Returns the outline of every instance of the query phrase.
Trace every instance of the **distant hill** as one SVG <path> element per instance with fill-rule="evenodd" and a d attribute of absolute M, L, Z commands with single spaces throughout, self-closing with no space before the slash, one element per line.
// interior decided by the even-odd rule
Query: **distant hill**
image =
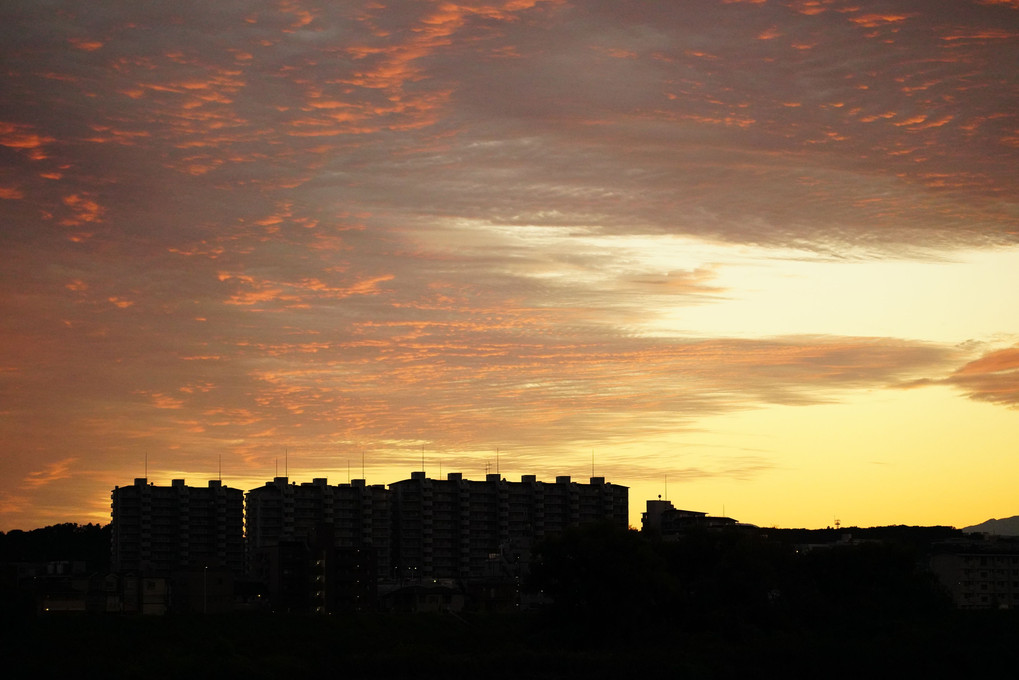
<path fill-rule="evenodd" d="M 1012 516 L 1014 517 L 999 519 L 991 519 L 977 525 L 963 528 L 964 533 L 978 532 L 998 535 L 1015 536 L 1019 536 L 1019 516 Z"/>

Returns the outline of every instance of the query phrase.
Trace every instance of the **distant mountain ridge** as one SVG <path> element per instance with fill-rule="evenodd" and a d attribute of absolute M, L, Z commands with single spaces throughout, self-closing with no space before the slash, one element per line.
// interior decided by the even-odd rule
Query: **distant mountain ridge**
<path fill-rule="evenodd" d="M 1019 515 L 1007 518 L 999 519 L 991 519 L 977 525 L 966 527 L 961 530 L 965 533 L 978 532 L 998 535 L 1015 536 L 1019 536 Z"/>

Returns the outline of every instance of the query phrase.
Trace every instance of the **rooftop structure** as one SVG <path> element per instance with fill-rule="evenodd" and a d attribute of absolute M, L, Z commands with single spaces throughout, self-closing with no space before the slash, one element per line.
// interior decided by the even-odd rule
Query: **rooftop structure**
<path fill-rule="evenodd" d="M 717 528 L 735 525 L 737 521 L 731 518 L 710 516 L 704 512 L 685 510 L 675 508 L 672 503 L 659 497 L 659 500 L 647 500 L 647 511 L 642 514 L 642 531 L 649 534 L 665 537 L 670 537 L 691 529 L 702 528 Z"/>

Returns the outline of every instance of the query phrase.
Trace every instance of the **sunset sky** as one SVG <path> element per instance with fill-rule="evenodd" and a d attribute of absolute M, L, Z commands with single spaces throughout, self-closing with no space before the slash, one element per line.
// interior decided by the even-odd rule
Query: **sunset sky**
<path fill-rule="evenodd" d="M 5 0 L 0 18 L 0 530 L 109 520 L 110 490 L 146 474 L 153 483 L 222 481 L 247 490 L 286 472 L 293 481 L 360 479 L 389 484 L 424 466 L 430 477 L 457 471 L 474 480 L 497 470 L 508 479 L 601 476 L 630 488 L 632 525 L 649 497 L 763 526 L 971 524 L 1019 512 L 1019 0 L 546 0 L 322 2 L 238 0 L 156 2 Z"/>

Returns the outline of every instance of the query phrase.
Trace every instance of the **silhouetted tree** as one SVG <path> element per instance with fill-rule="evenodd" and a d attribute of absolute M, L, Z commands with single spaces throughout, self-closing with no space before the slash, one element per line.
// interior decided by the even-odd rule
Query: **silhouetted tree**
<path fill-rule="evenodd" d="M 900 621 L 931 616 L 948 610 L 951 606 L 951 599 L 912 545 L 894 542 L 867 542 L 810 551 L 799 559 L 789 595 L 798 613 L 807 621 L 820 622 L 843 621 L 870 621 L 877 622 Z"/>
<path fill-rule="evenodd" d="M 674 596 L 675 584 L 662 557 L 646 539 L 637 532 L 610 525 L 593 524 L 568 530 L 558 537 L 547 539 L 536 548 L 537 559 L 532 571 L 531 587 L 542 591 L 551 601 L 551 613 L 559 619 L 568 621 L 571 630 L 595 642 L 610 637 L 619 638 L 661 623 Z"/>
<path fill-rule="evenodd" d="M 103 571 L 108 569 L 110 564 L 110 552 L 111 530 L 110 525 L 62 523 L 28 531 L 14 530 L 0 534 L 0 562 L 41 562 L 62 560 L 77 561 L 85 561 L 91 571 Z"/>
<path fill-rule="evenodd" d="M 782 593 L 787 583 L 795 553 L 792 547 L 780 542 L 771 541 L 758 532 L 737 527 L 718 530 L 703 529 L 690 531 L 660 546 L 667 559 L 670 572 L 679 584 L 679 593 L 673 604 L 674 623 L 690 629 L 731 629 L 745 624 L 770 625 L 779 613 Z"/>

